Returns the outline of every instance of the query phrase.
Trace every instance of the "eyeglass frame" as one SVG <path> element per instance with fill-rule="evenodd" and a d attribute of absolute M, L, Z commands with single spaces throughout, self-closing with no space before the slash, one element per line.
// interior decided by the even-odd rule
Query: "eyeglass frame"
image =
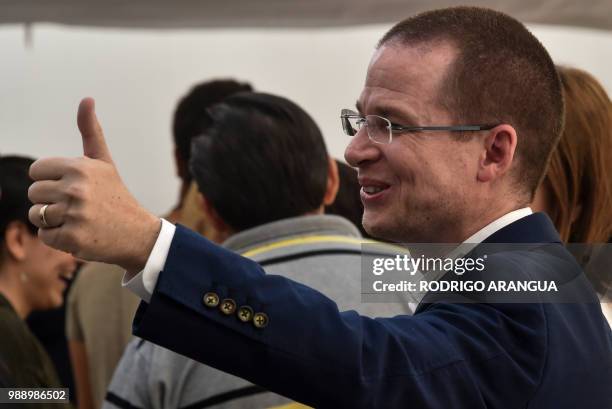
<path fill-rule="evenodd" d="M 378 115 L 362 115 L 350 109 L 342 109 L 340 117 L 344 133 L 349 136 L 355 136 L 358 132 L 353 132 L 354 128 L 350 125 L 349 118 L 358 118 L 367 121 L 367 117 L 376 117 L 388 122 L 389 135 L 388 142 L 382 142 L 372 138 L 367 130 L 366 131 L 370 140 L 376 143 L 383 144 L 390 144 L 393 139 L 393 131 L 415 132 L 438 131 L 463 132 L 472 131 L 483 131 L 492 129 L 499 125 L 467 125 L 445 126 L 405 126 L 394 124 L 386 118 Z"/>

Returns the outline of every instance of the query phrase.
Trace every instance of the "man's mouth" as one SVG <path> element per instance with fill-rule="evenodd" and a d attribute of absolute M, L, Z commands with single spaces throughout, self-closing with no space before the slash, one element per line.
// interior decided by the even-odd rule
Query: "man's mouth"
<path fill-rule="evenodd" d="M 362 199 L 366 200 L 370 200 L 383 195 L 385 191 L 389 189 L 390 185 L 380 181 L 367 179 L 360 180 L 362 187 Z"/>
<path fill-rule="evenodd" d="M 363 189 L 364 192 L 371 195 L 378 193 L 384 190 L 384 188 L 376 186 L 364 186 Z"/>
<path fill-rule="evenodd" d="M 67 284 L 69 284 L 73 279 L 73 273 L 71 272 L 67 273 L 62 273 L 59 275 L 59 279 Z"/>

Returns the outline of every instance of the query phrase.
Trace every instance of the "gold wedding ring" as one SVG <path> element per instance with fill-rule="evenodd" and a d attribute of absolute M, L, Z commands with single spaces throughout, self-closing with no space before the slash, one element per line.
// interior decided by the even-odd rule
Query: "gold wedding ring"
<path fill-rule="evenodd" d="M 50 205 L 46 204 L 42 206 L 39 211 L 39 217 L 41 225 L 43 228 L 47 228 L 50 227 L 46 219 L 46 213 L 47 207 Z"/>

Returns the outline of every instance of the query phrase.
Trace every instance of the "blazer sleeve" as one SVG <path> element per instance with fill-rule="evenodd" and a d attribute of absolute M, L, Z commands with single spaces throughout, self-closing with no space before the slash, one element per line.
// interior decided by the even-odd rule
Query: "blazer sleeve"
<path fill-rule="evenodd" d="M 544 313 L 539 305 L 432 304 L 417 315 L 375 319 L 361 316 L 353 311 L 340 312 L 334 302 L 315 290 L 283 277 L 265 274 L 259 265 L 218 246 L 178 225 L 166 263 L 149 304 L 142 302 L 133 321 L 136 335 L 191 358 L 243 378 L 277 393 L 314 407 L 401 407 L 448 408 L 521 407 L 533 394 L 539 382 L 545 357 Z M 252 321 L 243 322 L 234 314 L 224 314 L 219 307 L 206 307 L 203 298 L 206 293 L 218 294 L 221 305 L 226 298 L 235 301 L 237 308 L 247 306 L 268 316 L 267 326 L 258 329 Z"/>

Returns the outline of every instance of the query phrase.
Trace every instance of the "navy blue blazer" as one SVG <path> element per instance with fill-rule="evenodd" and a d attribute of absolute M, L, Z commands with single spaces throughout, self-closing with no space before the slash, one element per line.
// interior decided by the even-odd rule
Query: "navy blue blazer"
<path fill-rule="evenodd" d="M 138 336 L 311 406 L 331 408 L 581 408 L 612 408 L 612 335 L 594 292 L 573 257 L 564 248 L 550 220 L 544 214 L 534 214 L 508 225 L 487 239 L 487 243 L 545 243 L 550 251 L 536 252 L 508 251 L 489 255 L 486 271 L 502 271 L 518 278 L 528 277 L 535 271 L 555 278 L 560 284 L 570 282 L 583 303 L 455 303 L 440 298 L 423 302 L 414 315 L 371 319 L 350 311 L 340 312 L 334 302 L 315 290 L 280 276 L 266 275 L 259 265 L 213 244 L 181 226 L 177 227 L 166 264 L 149 304 L 141 303 L 134 321 L 134 333 Z M 243 322 L 234 314 L 226 315 L 202 297 L 207 293 L 214 293 L 266 314 L 270 320 L 265 328 L 256 328 L 252 322 Z"/>

